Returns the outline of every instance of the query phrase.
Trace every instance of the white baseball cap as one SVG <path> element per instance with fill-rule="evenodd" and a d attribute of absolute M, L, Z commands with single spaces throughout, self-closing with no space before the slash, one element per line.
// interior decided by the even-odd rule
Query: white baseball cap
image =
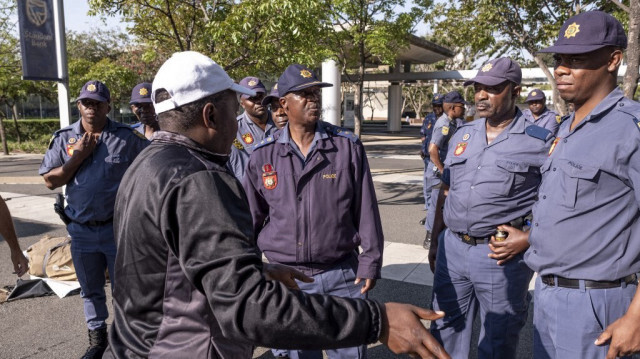
<path fill-rule="evenodd" d="M 168 111 L 217 93 L 230 89 L 241 94 L 252 96 L 256 95 L 255 91 L 235 84 L 223 68 L 208 57 L 200 53 L 192 51 L 176 52 L 160 67 L 153 81 L 151 98 L 157 114 Z M 171 98 L 158 103 L 156 99 L 156 92 L 159 88 L 168 91 Z"/>

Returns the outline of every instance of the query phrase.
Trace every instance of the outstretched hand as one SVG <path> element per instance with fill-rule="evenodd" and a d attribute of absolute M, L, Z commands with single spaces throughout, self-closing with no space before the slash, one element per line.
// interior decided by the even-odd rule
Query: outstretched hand
<path fill-rule="evenodd" d="M 392 351 L 397 354 L 404 353 L 422 358 L 438 358 L 443 359 L 450 358 L 438 341 L 432 336 L 419 319 L 434 320 L 444 317 L 444 312 L 436 312 L 408 304 L 394 303 L 384 303 L 384 310 L 382 330 L 379 340 L 388 347 Z"/>

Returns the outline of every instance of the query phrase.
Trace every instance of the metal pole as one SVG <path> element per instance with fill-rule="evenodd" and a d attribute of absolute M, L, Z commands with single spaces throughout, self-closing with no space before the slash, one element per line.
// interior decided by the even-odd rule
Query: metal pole
<path fill-rule="evenodd" d="M 340 71 L 335 60 L 327 60 L 322 63 L 322 81 L 325 82 L 332 83 L 334 87 L 327 87 L 322 89 L 322 101 L 323 121 L 339 126 L 341 125 L 340 111 L 341 111 L 341 98 L 340 94 L 341 90 L 341 84 Z"/>
<path fill-rule="evenodd" d="M 61 81 L 58 81 L 58 95 L 60 118 L 60 127 L 63 128 L 70 124 L 70 113 L 68 87 L 68 72 L 66 50 L 65 28 L 64 15 L 63 0 L 54 0 L 53 6 L 55 21 L 56 54 L 58 65 L 58 75 Z"/>

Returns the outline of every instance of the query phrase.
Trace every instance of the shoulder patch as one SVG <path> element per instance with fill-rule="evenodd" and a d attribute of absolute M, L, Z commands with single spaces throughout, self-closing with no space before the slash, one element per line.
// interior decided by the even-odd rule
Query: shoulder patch
<path fill-rule="evenodd" d="M 274 135 L 270 135 L 259 142 L 254 144 L 253 146 L 253 150 L 255 150 L 259 148 L 264 147 L 270 144 L 275 142 L 276 138 Z"/>
<path fill-rule="evenodd" d="M 539 126 L 535 125 L 530 125 L 525 129 L 525 133 L 530 136 L 545 141 L 549 139 L 551 137 L 552 133 L 551 131 Z"/>
<path fill-rule="evenodd" d="M 358 138 L 352 131 L 333 125 L 328 124 L 324 124 L 325 128 L 327 132 L 337 136 L 339 136 L 347 138 L 351 141 L 353 142 L 357 142 Z"/>
<path fill-rule="evenodd" d="M 51 138 L 48 145 L 48 149 L 51 149 L 53 144 L 54 139 L 58 136 L 56 135 L 58 134 L 54 133 Z"/>

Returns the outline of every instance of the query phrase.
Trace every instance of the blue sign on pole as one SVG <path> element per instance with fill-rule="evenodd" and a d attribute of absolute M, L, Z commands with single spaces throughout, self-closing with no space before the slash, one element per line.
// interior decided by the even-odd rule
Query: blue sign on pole
<path fill-rule="evenodd" d="M 33 80 L 63 81 L 58 74 L 58 67 L 56 53 L 55 28 L 55 22 L 53 10 L 52 0 L 18 0 L 18 10 L 21 50 L 22 57 L 23 79 Z"/>

